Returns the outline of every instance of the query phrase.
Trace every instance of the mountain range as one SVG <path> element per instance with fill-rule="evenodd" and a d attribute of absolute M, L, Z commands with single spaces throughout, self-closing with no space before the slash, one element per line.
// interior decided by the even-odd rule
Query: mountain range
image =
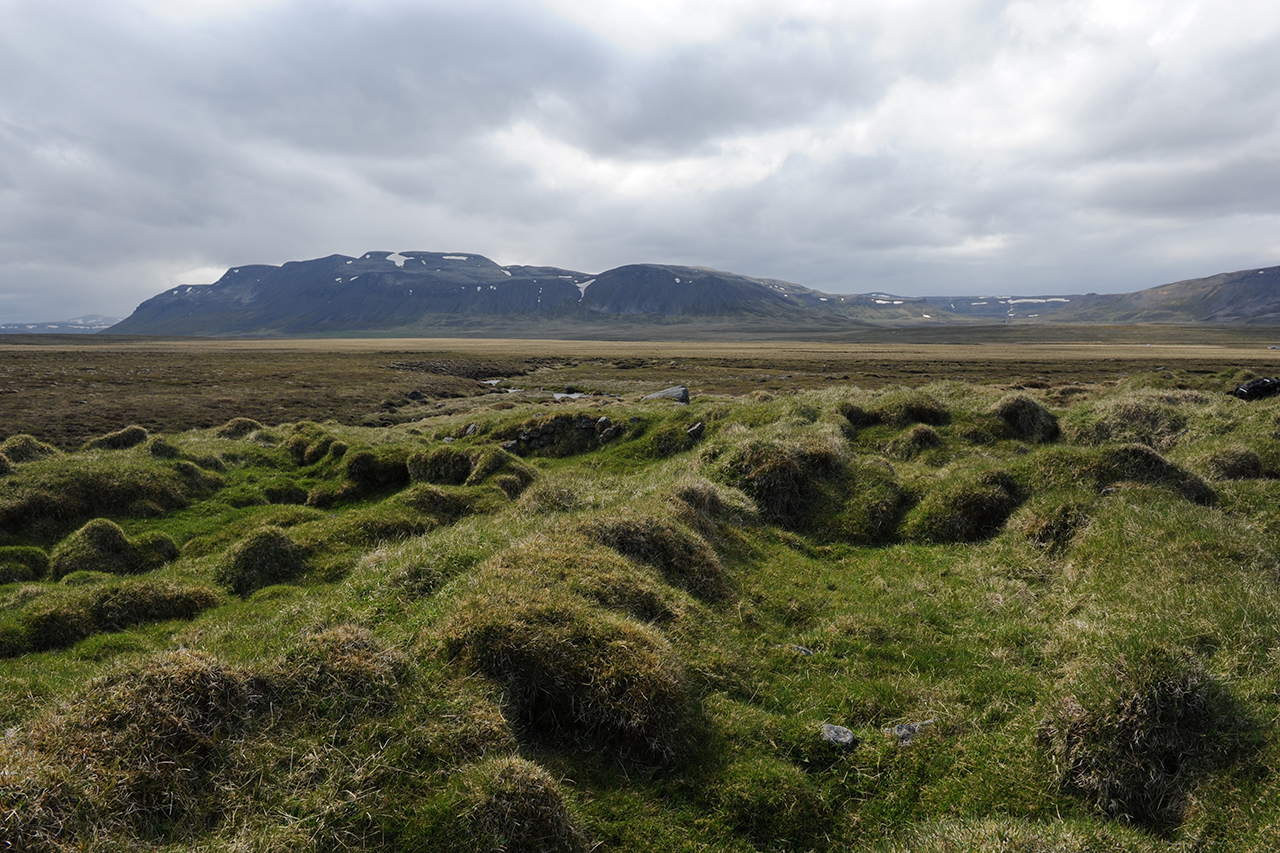
<path fill-rule="evenodd" d="M 376 252 L 354 258 L 341 255 L 283 264 L 233 267 L 213 284 L 178 285 L 140 304 L 132 315 L 106 330 L 113 335 L 298 336 L 366 334 L 407 336 L 500 335 L 511 337 L 582 337 L 633 333 L 641 327 L 675 333 L 680 327 L 781 333 L 822 333 L 880 326 L 952 325 L 1000 322 L 1120 324 L 1146 323 L 1280 324 L 1280 267 L 1241 271 L 1174 283 L 1127 294 L 1068 294 L 1048 296 L 902 297 L 889 294 L 828 294 L 781 280 L 757 278 L 708 268 L 659 264 L 632 264 L 593 274 L 553 267 L 498 264 L 475 253 Z"/>

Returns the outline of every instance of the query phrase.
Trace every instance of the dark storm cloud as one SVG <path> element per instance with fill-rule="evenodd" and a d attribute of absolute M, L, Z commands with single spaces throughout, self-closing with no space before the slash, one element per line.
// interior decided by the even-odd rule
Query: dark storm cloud
<path fill-rule="evenodd" d="M 564 0 L 459 4 L 357 0 L 323 3 L 205 0 L 195 5 L 0 1 L 0 321 L 45 320 L 91 311 L 119 314 L 178 281 L 212 280 L 227 266 L 379 249 L 477 251 L 504 263 L 549 263 L 592 271 L 644 259 L 704 264 L 841 291 L 1115 290 L 1276 261 L 1280 173 L 1280 51 L 1275 50 L 1280 15 L 1243 0 L 1207 13 L 1189 4 L 955 2 L 690 4 L 682 0 L 604 6 Z"/>

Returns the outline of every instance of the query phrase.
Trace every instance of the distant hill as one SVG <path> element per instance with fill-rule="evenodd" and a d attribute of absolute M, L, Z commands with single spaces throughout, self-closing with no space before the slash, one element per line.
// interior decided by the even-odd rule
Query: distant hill
<path fill-rule="evenodd" d="M 129 317 L 109 328 L 112 334 L 236 336 L 399 335 L 600 338 L 696 335 L 840 335 L 870 327 L 1059 322 L 1099 324 L 1165 323 L 1280 324 L 1280 267 L 1226 274 L 1118 295 L 993 296 L 908 298 L 886 294 L 828 294 L 776 279 L 762 279 L 701 267 L 637 263 L 594 274 L 553 267 L 498 264 L 476 253 L 379 252 L 353 258 L 341 255 L 283 264 L 234 267 L 213 284 L 180 285 L 143 302 Z"/>
<path fill-rule="evenodd" d="M 91 314 L 69 320 L 29 323 L 0 324 L 0 334 L 89 334 L 103 331 L 122 321 L 120 318 Z"/>

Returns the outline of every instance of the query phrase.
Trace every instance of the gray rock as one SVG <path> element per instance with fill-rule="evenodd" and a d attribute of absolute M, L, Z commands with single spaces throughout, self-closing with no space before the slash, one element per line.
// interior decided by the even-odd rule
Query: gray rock
<path fill-rule="evenodd" d="M 900 746 L 904 746 L 910 743 L 936 722 L 934 719 L 919 722 L 902 724 L 883 730 L 886 737 L 892 739 L 896 738 Z"/>
<path fill-rule="evenodd" d="M 608 416 L 601 416 L 595 423 L 595 428 L 597 432 L 601 432 L 613 426 L 613 423 Z"/>
<path fill-rule="evenodd" d="M 857 745 L 858 739 L 850 729 L 827 723 L 823 723 L 821 733 L 824 741 L 835 746 L 848 749 Z"/>
<path fill-rule="evenodd" d="M 473 436 L 477 434 L 479 429 L 478 423 L 473 422 L 467 425 L 464 432 L 464 436 Z"/>
<path fill-rule="evenodd" d="M 608 442 L 617 436 L 618 432 L 617 427 L 611 426 L 600 433 L 599 437 L 601 442 Z"/>
<path fill-rule="evenodd" d="M 683 404 L 688 404 L 690 401 L 689 391 L 687 387 L 682 385 L 678 385 L 644 396 L 642 400 L 667 399 L 671 399 Z"/>
<path fill-rule="evenodd" d="M 501 448 L 505 451 L 511 453 L 516 453 L 519 451 L 520 443 L 518 440 L 511 440 L 501 444 Z"/>
<path fill-rule="evenodd" d="M 687 433 L 690 437 L 696 440 L 700 439 L 705 432 L 705 423 L 699 422 L 688 428 Z"/>

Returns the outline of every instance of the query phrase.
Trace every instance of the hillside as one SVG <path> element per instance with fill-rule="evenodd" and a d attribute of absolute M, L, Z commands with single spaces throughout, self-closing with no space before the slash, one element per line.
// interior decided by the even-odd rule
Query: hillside
<path fill-rule="evenodd" d="M 1280 703 L 1279 448 L 1274 433 L 1280 398 L 1247 404 L 1223 393 L 1249 374 L 1165 368 L 1105 382 L 1045 381 L 1031 388 L 955 382 L 871 390 L 836 380 L 796 393 L 708 394 L 695 387 L 690 405 L 643 399 L 626 358 L 575 397 L 520 391 L 543 365 L 452 357 L 398 362 L 391 372 L 449 370 L 497 379 L 493 395 L 407 395 L 387 426 L 229 418 L 214 428 L 161 433 L 125 426 L 65 452 L 20 434 L 0 441 L 0 843 L 19 850 L 650 851 L 1112 851 L 1272 851 L 1280 815 Z M 312 376 L 278 376 L 281 387 Z"/>
<path fill-rule="evenodd" d="M 627 334 L 639 326 L 684 327 L 686 334 L 728 322 L 736 329 L 774 334 L 856 328 L 867 323 L 913 324 L 951 316 L 919 300 L 824 294 L 786 282 L 754 278 L 703 268 L 653 264 L 628 265 L 594 275 L 551 267 L 501 266 L 479 255 L 418 252 L 370 252 L 356 259 L 338 255 L 279 266 L 256 265 L 233 268 L 212 285 L 182 285 L 145 301 L 130 316 L 110 329 L 110 334 L 251 336 L 371 333 L 402 335 L 460 333 L 537 337 Z"/>
<path fill-rule="evenodd" d="M 363 335 L 594 339 L 834 339 L 886 327 L 964 327 L 982 323 L 1161 324 L 1280 325 L 1280 267 L 1246 271 L 1175 283 L 1128 294 L 952 296 L 910 298 L 884 294 L 828 294 L 781 280 L 756 278 L 702 267 L 636 263 L 593 274 L 553 267 L 501 266 L 480 255 L 415 252 L 369 252 L 356 259 L 340 255 L 278 266 L 258 265 L 232 268 L 213 285 L 181 285 L 145 301 L 127 318 L 105 331 L 123 335 L 282 336 Z"/>

